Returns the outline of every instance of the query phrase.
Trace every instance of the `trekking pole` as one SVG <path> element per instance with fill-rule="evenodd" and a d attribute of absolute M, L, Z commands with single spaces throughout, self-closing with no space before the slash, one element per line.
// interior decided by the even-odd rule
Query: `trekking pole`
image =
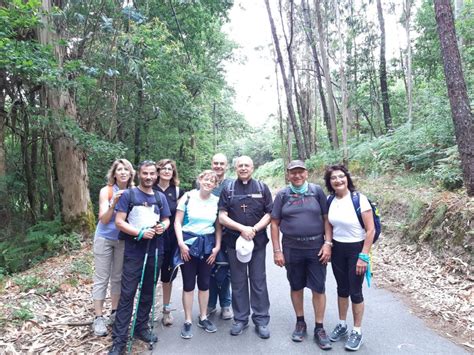
<path fill-rule="evenodd" d="M 148 257 L 150 243 L 152 239 L 149 239 L 147 243 L 146 252 L 144 257 L 144 261 L 142 271 L 141 278 L 138 287 L 138 295 L 137 299 L 134 313 L 133 317 L 132 326 L 127 352 L 129 354 L 131 354 L 134 333 L 135 329 L 136 321 L 139 305 L 141 294 L 144 277 L 146 265 Z"/>
<path fill-rule="evenodd" d="M 155 249 L 155 253 L 154 274 L 153 290 L 152 303 L 152 307 L 151 328 L 151 334 L 154 334 L 155 314 L 155 303 L 156 291 L 157 279 L 158 259 L 158 248 L 156 245 Z M 150 339 L 149 348 L 151 350 L 153 350 L 154 343 L 152 340 L 154 339 Z"/>

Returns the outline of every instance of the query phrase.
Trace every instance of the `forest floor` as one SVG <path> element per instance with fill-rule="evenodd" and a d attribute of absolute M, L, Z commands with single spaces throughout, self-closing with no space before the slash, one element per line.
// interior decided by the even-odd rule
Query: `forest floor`
<path fill-rule="evenodd" d="M 111 337 L 100 338 L 93 336 L 91 329 L 93 310 L 91 299 L 93 259 L 90 241 L 84 242 L 81 249 L 68 255 L 63 255 L 49 259 L 34 268 L 6 279 L 0 290 L 0 331 L 2 335 L 0 342 L 0 353 L 51 352 L 97 353 L 105 351 L 111 345 Z M 377 287 L 385 288 L 395 293 L 410 306 L 411 310 L 440 334 L 472 351 L 474 347 L 472 336 L 474 329 L 474 280 L 472 263 L 468 261 L 469 257 L 463 254 L 434 252 L 429 245 L 408 240 L 405 236 L 395 232 L 401 222 L 400 217 L 397 213 L 383 214 L 384 233 L 373 250 L 374 266 L 374 281 Z M 449 195 L 449 200 L 462 199 L 464 204 L 451 204 L 468 208 L 472 217 L 472 202 L 461 195 Z M 146 350 L 145 344 L 136 341 L 133 352 L 140 352 Z M 442 198 L 435 193 L 434 197 Z"/>

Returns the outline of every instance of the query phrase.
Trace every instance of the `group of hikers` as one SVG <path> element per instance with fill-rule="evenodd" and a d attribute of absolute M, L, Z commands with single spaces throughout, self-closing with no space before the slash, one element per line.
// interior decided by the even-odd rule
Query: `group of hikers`
<path fill-rule="evenodd" d="M 362 343 L 361 325 L 364 311 L 363 286 L 364 276 L 369 277 L 369 254 L 375 235 L 372 207 L 365 196 L 356 191 L 349 171 L 342 164 L 327 167 L 324 177 L 328 198 L 320 186 L 308 182 L 308 172 L 303 161 L 293 160 L 287 166 L 288 186 L 277 193 L 274 200 L 267 184 L 252 178 L 254 167 L 251 157 L 241 156 L 235 159 L 236 180 L 225 177 L 229 162 L 223 153 L 213 155 L 210 169 L 198 175 L 195 189 L 185 192 L 180 189 L 176 163 L 169 159 L 141 162 L 137 168 L 138 186 L 134 186 L 135 170 L 127 159 L 117 159 L 108 171 L 106 186 L 101 189 L 99 199 L 99 221 L 94 238 L 95 275 L 92 293 L 95 313 L 93 331 L 96 336 L 107 336 L 107 324 L 112 325 L 113 344 L 108 354 L 121 354 L 126 350 L 128 339 L 139 339 L 152 345 L 158 339 L 153 328 L 156 319 L 154 310 L 156 286 L 159 274 L 162 286 L 162 323 L 167 327 L 174 323 L 171 304 L 172 284 L 179 266 L 182 275 L 184 320 L 180 335 L 185 340 L 193 337 L 192 309 L 196 282 L 198 290 L 199 316 L 194 324 L 212 334 L 218 330 L 211 320 L 219 301 L 221 317 L 226 320 L 233 319 L 229 334 L 237 337 L 248 327 L 250 315 L 258 337 L 269 339 L 270 306 L 265 268 L 266 246 L 269 241 L 266 228 L 270 224 L 274 263 L 286 268 L 292 302 L 296 316 L 296 324 L 290 339 L 296 342 L 304 341 L 307 331 L 304 310 L 304 287 L 311 289 L 315 321 L 314 340 L 321 349 L 331 349 L 331 343 L 345 338 L 345 349 L 357 351 Z M 328 336 L 323 326 L 326 302 L 325 290 L 326 268 L 330 260 L 337 284 L 339 323 Z M 104 317 L 103 306 L 109 284 L 112 310 L 109 318 Z M 350 332 L 346 321 L 350 296 L 354 325 Z M 138 300 L 134 311 L 135 296 Z"/>

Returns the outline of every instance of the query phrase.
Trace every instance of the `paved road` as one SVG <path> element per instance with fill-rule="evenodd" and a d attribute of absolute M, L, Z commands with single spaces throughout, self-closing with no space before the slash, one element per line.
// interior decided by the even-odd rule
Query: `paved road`
<path fill-rule="evenodd" d="M 164 327 L 157 323 L 157 331 L 160 341 L 155 345 L 154 354 L 289 354 L 293 353 L 304 354 L 324 353 L 331 354 L 347 354 L 343 342 L 334 343 L 331 351 L 321 351 L 314 342 L 311 335 L 301 343 L 293 343 L 289 337 L 294 328 L 295 318 L 289 295 L 289 287 L 284 269 L 274 266 L 272 258 L 271 242 L 267 249 L 267 276 L 271 305 L 270 311 L 271 317 L 270 325 L 271 338 L 267 340 L 260 339 L 256 334 L 252 325 L 239 336 L 230 336 L 229 331 L 232 321 L 223 321 L 216 315 L 213 319 L 219 330 L 213 334 L 207 333 L 194 324 L 194 337 L 188 341 L 180 338 L 180 328 L 184 319 L 181 303 L 181 278 L 179 274 L 175 282 L 172 299 L 173 304 L 178 310 L 174 312 L 175 324 L 171 327 Z M 374 287 L 369 288 L 365 287 L 366 311 L 363 324 L 364 343 L 356 354 L 469 354 L 463 348 L 438 335 L 433 331 L 426 327 L 422 320 L 416 317 L 404 304 L 388 291 Z M 325 325 L 327 331 L 332 330 L 338 320 L 336 302 L 335 281 L 329 266 L 327 284 L 327 303 Z M 311 304 L 310 291 L 305 290 L 305 316 L 308 326 L 315 323 Z M 197 297 L 193 306 L 194 319 L 198 314 Z"/>

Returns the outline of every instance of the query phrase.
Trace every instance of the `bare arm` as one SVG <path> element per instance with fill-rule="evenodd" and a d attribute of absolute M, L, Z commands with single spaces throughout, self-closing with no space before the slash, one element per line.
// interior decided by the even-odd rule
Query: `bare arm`
<path fill-rule="evenodd" d="M 373 213 L 371 209 L 366 211 L 362 212 L 362 217 L 364 224 L 366 232 L 366 236 L 362 250 L 362 253 L 369 254 L 371 246 L 372 246 L 375 233 L 375 228 L 373 220 Z M 356 274 L 361 275 L 365 273 L 367 268 L 367 263 L 359 258 L 356 265 Z"/>
<path fill-rule="evenodd" d="M 274 256 L 274 261 L 276 265 L 281 267 L 285 265 L 285 260 L 282 251 L 280 243 L 280 228 L 279 230 L 280 220 L 278 219 L 271 219 L 271 236 L 273 248 Z"/>
<path fill-rule="evenodd" d="M 190 260 L 189 249 L 189 248 L 184 242 L 184 240 L 182 232 L 182 226 L 184 218 L 184 211 L 178 210 L 176 212 L 174 225 L 176 238 L 181 252 L 181 256 L 184 261 L 186 261 Z"/>
<path fill-rule="evenodd" d="M 211 254 L 208 258 L 206 262 L 209 264 L 213 264 L 214 263 L 218 253 L 219 252 L 221 248 L 222 234 L 222 227 L 217 218 L 215 225 L 215 246 L 212 250 Z"/>
<path fill-rule="evenodd" d="M 219 222 L 224 226 L 230 229 L 234 230 L 239 231 L 242 236 L 246 239 L 250 240 L 254 238 L 256 233 L 254 230 L 254 228 L 250 226 L 246 226 L 233 220 L 228 216 L 228 212 L 226 211 L 221 210 L 219 213 Z"/>
<path fill-rule="evenodd" d="M 331 257 L 332 251 L 332 244 L 328 244 L 333 242 L 332 241 L 332 227 L 328 220 L 328 216 L 327 215 L 323 215 L 324 226 L 325 232 L 325 241 L 318 254 L 319 257 L 322 264 L 327 264 L 329 261 Z"/>
<path fill-rule="evenodd" d="M 124 190 L 119 190 L 114 196 L 111 204 L 109 204 L 108 196 L 109 186 L 105 186 L 100 190 L 99 201 L 99 213 L 98 217 L 100 221 L 104 224 L 108 224 L 113 216 L 114 210 L 117 203 Z"/>

